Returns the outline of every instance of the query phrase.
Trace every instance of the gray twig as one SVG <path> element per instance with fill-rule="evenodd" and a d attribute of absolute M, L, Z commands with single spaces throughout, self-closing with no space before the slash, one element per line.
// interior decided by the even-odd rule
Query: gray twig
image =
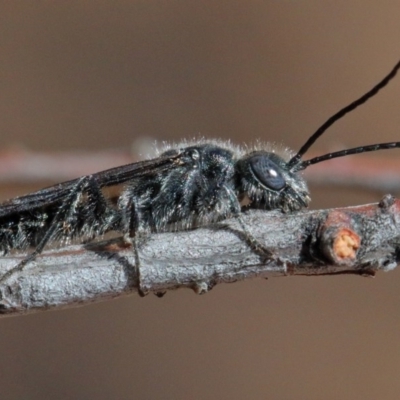
<path fill-rule="evenodd" d="M 0 313 L 8 315 L 56 308 L 75 306 L 90 302 L 108 299 L 134 292 L 141 294 L 151 292 L 160 295 L 169 290 L 184 287 L 192 288 L 196 293 L 204 293 L 219 283 L 228 283 L 255 277 L 265 278 L 278 275 L 313 275 L 347 273 L 370 276 L 379 270 L 391 270 L 397 265 L 400 246 L 400 202 L 388 195 L 378 204 L 339 209 L 312 211 L 284 214 L 277 212 L 251 211 L 243 214 L 243 220 L 254 237 L 274 254 L 273 259 L 265 259 L 265 255 L 253 251 L 237 221 L 232 219 L 213 226 L 194 230 L 150 235 L 140 246 L 140 266 L 135 266 L 135 258 L 131 247 L 119 237 L 90 245 L 74 245 L 45 252 L 22 272 L 13 276 L 0 287 Z M 0 269 L 1 274 L 13 267 L 23 255 L 2 257 Z"/>

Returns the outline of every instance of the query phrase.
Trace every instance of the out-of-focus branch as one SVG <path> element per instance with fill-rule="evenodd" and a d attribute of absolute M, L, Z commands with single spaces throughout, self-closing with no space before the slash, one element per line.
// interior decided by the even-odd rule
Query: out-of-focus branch
<path fill-rule="evenodd" d="M 169 290 L 184 287 L 191 288 L 197 293 L 205 293 L 219 283 L 229 283 L 256 277 L 265 278 L 278 275 L 324 275 L 344 273 L 372 276 L 376 271 L 393 269 L 398 264 L 400 245 L 400 202 L 387 195 L 379 204 L 329 210 L 309 211 L 287 214 L 275 212 L 251 211 L 243 214 L 243 222 L 250 232 L 262 245 L 273 253 L 273 259 L 266 259 L 265 254 L 253 249 L 236 219 L 228 220 L 210 227 L 187 231 L 149 235 L 141 244 L 139 253 L 140 265 L 135 265 L 135 258 L 131 247 L 120 238 L 89 245 L 70 246 L 44 253 L 22 272 L 11 277 L 0 288 L 0 313 L 7 315 L 73 306 L 116 297 L 134 292 L 145 294 L 151 292 L 160 295 Z M 16 264 L 22 257 L 10 256 L 1 258 L 0 274 L 2 274 Z"/>
<path fill-rule="evenodd" d="M 40 153 L 14 149 L 0 152 L 0 184 L 4 183 L 33 184 L 38 183 L 38 189 L 43 182 L 50 183 L 57 183 L 117 166 L 133 162 L 139 159 L 132 156 L 128 151 L 114 150 L 95 152 L 76 152 Z M 378 157 L 369 154 L 360 156 L 346 157 L 325 162 L 309 168 L 305 173 L 306 179 L 310 183 L 358 187 L 376 190 L 382 192 L 398 192 L 400 188 L 400 158 L 393 156 Z M 140 150 L 141 146 L 134 146 L 138 153 L 148 154 L 150 150 L 146 149 Z M 310 158 L 314 155 L 310 154 Z"/>
<path fill-rule="evenodd" d="M 133 158 L 127 151 L 114 150 L 94 152 L 84 151 L 62 152 L 54 152 L 42 153 L 19 149 L 9 149 L 0 152 L 0 183 L 26 184 L 46 182 L 53 182 L 57 183 L 75 178 L 117 166 L 133 162 Z"/>

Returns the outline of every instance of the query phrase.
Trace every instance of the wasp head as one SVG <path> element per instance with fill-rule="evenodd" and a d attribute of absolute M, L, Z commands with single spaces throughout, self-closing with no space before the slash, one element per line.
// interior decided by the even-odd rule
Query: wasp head
<path fill-rule="evenodd" d="M 280 209 L 284 212 L 288 212 L 298 210 L 307 207 L 310 201 L 309 192 L 305 181 L 300 174 L 294 171 L 283 158 L 273 152 L 259 151 L 254 151 L 241 158 L 236 164 L 239 190 L 239 197 L 241 201 L 246 200 L 250 202 L 249 207 L 253 208 L 270 209 Z"/>

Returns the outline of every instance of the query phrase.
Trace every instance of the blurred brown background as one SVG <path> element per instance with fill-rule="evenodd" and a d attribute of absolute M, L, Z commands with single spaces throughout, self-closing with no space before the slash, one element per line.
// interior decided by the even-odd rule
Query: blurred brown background
<path fill-rule="evenodd" d="M 398 2 L 346 1 L 115 1 L 23 2 L 5 1 L 0 4 L 0 147 L 24 146 L 34 150 L 129 148 L 139 137 L 170 140 L 200 135 L 242 142 L 261 138 L 281 142 L 297 149 L 325 119 L 377 83 L 400 57 L 400 8 Z M 0 320 L 0 399 L 295 399 L 397 399 L 400 388 L 400 271 L 394 271 L 369 279 L 350 276 L 256 280 L 218 287 L 201 297 L 184 290 L 168 293 L 162 300 L 150 295 L 143 299 L 134 296 L 75 309 Z M 315 148 L 320 152 L 380 141 L 400 140 L 400 81 L 399 77 L 379 96 L 334 126 Z M 312 187 L 313 208 L 377 201 L 382 194 Z M 23 189 L 6 187 L 0 193 L 2 200 Z"/>

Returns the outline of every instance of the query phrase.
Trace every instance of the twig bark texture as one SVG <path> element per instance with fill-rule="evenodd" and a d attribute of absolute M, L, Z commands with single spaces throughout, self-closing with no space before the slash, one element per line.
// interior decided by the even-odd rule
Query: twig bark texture
<path fill-rule="evenodd" d="M 107 299 L 135 292 L 143 295 L 151 292 L 160 295 L 169 290 L 184 287 L 191 288 L 197 293 L 205 293 L 219 283 L 229 283 L 255 277 L 265 278 L 278 275 L 313 275 L 347 273 L 372 276 L 376 271 L 393 269 L 398 263 L 400 248 L 400 201 L 388 195 L 378 204 L 339 209 L 300 212 L 288 214 L 276 212 L 251 211 L 243 214 L 243 221 L 253 236 L 274 254 L 273 259 L 266 259 L 265 255 L 253 249 L 236 218 L 209 227 L 188 231 L 154 234 L 144 239 L 139 252 L 140 265 L 135 265 L 135 258 L 131 247 L 120 238 L 87 245 L 75 245 L 45 252 L 22 272 L 10 278 L 0 289 L 0 313 L 6 315 L 79 305 L 85 303 Z M 0 259 L 0 275 L 13 267 L 23 255 L 13 255 Z"/>

